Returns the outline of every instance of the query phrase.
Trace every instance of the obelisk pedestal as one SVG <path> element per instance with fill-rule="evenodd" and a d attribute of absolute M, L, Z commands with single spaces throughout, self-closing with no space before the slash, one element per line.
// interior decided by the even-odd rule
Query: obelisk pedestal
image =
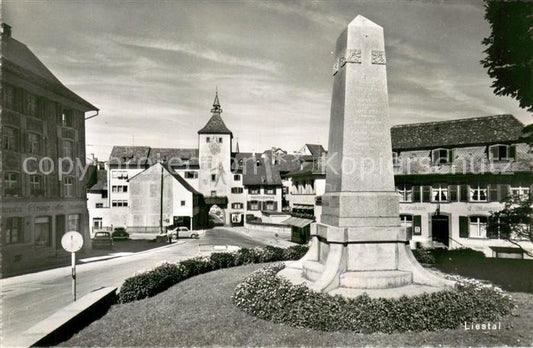
<path fill-rule="evenodd" d="M 331 110 L 327 168 L 326 173 L 326 191 L 322 198 L 323 209 L 320 223 L 314 223 L 311 227 L 311 244 L 309 252 L 300 260 L 288 266 L 279 273 L 295 283 L 304 282 L 315 290 L 348 296 L 357 296 L 363 292 L 380 297 L 391 297 L 437 291 L 454 284 L 425 270 L 415 259 L 410 249 L 405 229 L 400 227 L 399 214 L 399 199 L 395 191 L 392 161 L 385 54 L 383 28 L 360 15 L 353 20 L 339 37 L 336 45 Z"/>

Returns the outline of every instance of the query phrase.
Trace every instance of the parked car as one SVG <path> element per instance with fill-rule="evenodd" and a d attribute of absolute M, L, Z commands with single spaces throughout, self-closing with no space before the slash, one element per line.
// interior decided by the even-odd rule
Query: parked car
<path fill-rule="evenodd" d="M 93 238 L 92 239 L 92 245 L 93 249 L 102 248 L 112 248 L 113 246 L 113 240 L 110 232 L 96 232 Z"/>
<path fill-rule="evenodd" d="M 118 228 L 115 228 L 112 234 L 112 239 L 115 240 L 125 240 L 129 239 L 129 233 L 127 233 L 125 228 L 120 227 L 116 227 Z"/>
<path fill-rule="evenodd" d="M 170 232 L 173 239 L 184 238 L 182 237 L 191 238 L 199 238 L 199 235 L 197 231 L 192 230 L 192 231 L 187 228 L 188 227 L 181 226 L 173 229 L 168 232 Z"/>

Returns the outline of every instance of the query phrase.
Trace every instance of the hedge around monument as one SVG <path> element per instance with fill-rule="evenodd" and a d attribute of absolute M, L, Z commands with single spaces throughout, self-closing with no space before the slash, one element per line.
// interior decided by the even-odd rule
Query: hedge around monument
<path fill-rule="evenodd" d="M 120 289 L 118 296 L 118 303 L 125 303 L 139 300 L 156 295 L 174 285 L 182 281 L 197 275 L 220 269 L 254 263 L 263 263 L 281 261 L 297 260 L 303 257 L 308 250 L 308 246 L 295 245 L 284 249 L 272 246 L 268 246 L 261 248 L 243 248 L 235 252 L 226 252 L 214 253 L 206 257 L 197 257 L 185 260 L 177 263 L 163 262 L 154 268 L 150 270 L 138 272 L 133 276 L 125 280 Z"/>
<path fill-rule="evenodd" d="M 248 314 L 269 321 L 287 324 L 291 326 L 326 331 L 352 331 L 362 333 L 384 332 L 429 331 L 458 328 L 466 323 L 478 323 L 495 322 L 502 316 L 510 313 L 514 307 L 511 297 L 498 288 L 473 280 L 464 279 L 458 282 L 454 289 L 412 297 L 403 297 L 396 299 L 371 298 L 366 294 L 352 299 L 316 292 L 303 285 L 294 285 L 287 280 L 276 275 L 284 267 L 283 263 L 268 266 L 251 274 L 236 288 L 232 299 L 235 305 Z"/>

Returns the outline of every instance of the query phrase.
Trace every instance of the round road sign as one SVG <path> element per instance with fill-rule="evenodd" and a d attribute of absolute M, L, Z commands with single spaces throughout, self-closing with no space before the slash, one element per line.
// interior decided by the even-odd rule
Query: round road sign
<path fill-rule="evenodd" d="M 83 238 L 81 234 L 79 232 L 75 231 L 69 231 L 64 234 L 61 240 L 61 244 L 64 249 L 68 252 L 76 252 L 80 250 L 82 248 L 83 244 Z"/>

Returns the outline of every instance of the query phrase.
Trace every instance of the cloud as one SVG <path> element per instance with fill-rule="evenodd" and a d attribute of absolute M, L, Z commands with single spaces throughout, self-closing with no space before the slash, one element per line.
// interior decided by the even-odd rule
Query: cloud
<path fill-rule="evenodd" d="M 280 64 L 269 60 L 257 59 L 246 57 L 237 56 L 214 50 L 196 43 L 175 42 L 167 40 L 154 40 L 134 38 L 130 38 L 116 35 L 110 38 L 116 42 L 123 45 L 144 48 L 161 50 L 182 53 L 219 63 L 250 68 L 272 72 L 277 72 L 280 68 Z"/>

